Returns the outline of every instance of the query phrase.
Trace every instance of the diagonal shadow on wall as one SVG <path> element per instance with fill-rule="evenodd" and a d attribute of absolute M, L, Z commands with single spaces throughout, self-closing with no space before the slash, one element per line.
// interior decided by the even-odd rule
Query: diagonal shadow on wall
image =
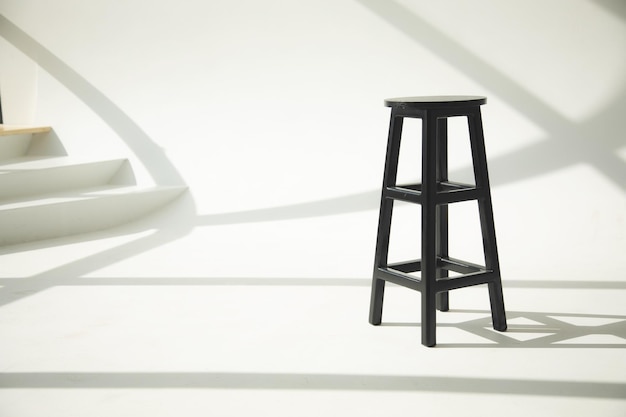
<path fill-rule="evenodd" d="M 578 163 L 586 163 L 605 175 L 607 179 L 626 192 L 626 164 L 616 154 L 617 147 L 624 145 L 623 128 L 623 116 L 626 112 L 626 90 L 617 91 L 612 101 L 608 103 L 590 119 L 575 123 L 563 117 L 547 103 L 524 88 L 520 83 L 501 72 L 486 61 L 464 48 L 460 44 L 408 9 L 394 1 L 366 0 L 355 0 L 389 24 L 449 64 L 462 71 L 464 75 L 497 94 L 499 98 L 544 129 L 549 134 L 547 138 L 520 150 L 489 160 L 492 184 L 498 185 L 536 176 Z"/>
<path fill-rule="evenodd" d="M 180 185 L 184 184 L 180 175 L 164 153 L 144 131 L 120 108 L 110 99 L 80 74 L 25 32 L 10 21 L 4 16 L 0 14 L 0 35 L 19 50 L 34 61 L 76 96 L 115 131 L 120 137 L 139 158 L 157 184 L 162 185 Z"/>
<path fill-rule="evenodd" d="M 622 0 L 591 0 L 596 4 L 604 8 L 616 16 L 619 16 L 621 19 L 626 21 L 626 3 Z"/>

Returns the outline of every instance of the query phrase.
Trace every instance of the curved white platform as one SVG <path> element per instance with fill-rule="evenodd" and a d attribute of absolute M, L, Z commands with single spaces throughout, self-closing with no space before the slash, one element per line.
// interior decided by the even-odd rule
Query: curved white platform
<path fill-rule="evenodd" d="M 87 160 L 71 156 L 41 152 L 54 147 L 44 145 L 52 128 L 0 125 L 0 231 L 0 246 L 71 235 L 105 229 L 137 219 L 171 202 L 186 189 L 182 186 L 158 186 L 144 187 L 134 184 L 132 175 L 128 175 L 129 163 L 126 159 Z"/>

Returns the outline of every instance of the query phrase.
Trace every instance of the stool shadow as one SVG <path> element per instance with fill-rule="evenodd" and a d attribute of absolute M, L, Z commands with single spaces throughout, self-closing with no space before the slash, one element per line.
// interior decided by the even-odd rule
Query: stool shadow
<path fill-rule="evenodd" d="M 486 310 L 474 310 L 452 309 L 448 312 L 439 314 L 459 313 L 464 314 L 484 314 L 483 317 L 475 318 L 465 321 L 450 323 L 441 322 L 437 324 L 438 328 L 455 328 L 479 337 L 485 341 L 456 343 L 438 342 L 436 347 L 443 348 L 557 348 L 563 349 L 578 348 L 590 348 L 621 349 L 626 348 L 626 316 L 614 315 L 580 314 L 552 312 L 527 312 L 507 311 L 508 328 L 506 332 L 498 332 L 493 330 L 490 312 Z M 383 322 L 380 326 L 398 326 L 419 327 L 420 323 Z"/>

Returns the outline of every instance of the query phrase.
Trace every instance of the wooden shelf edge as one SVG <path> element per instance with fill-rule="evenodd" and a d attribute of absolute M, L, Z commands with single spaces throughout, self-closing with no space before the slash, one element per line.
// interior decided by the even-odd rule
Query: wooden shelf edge
<path fill-rule="evenodd" d="M 52 130 L 50 126 L 41 126 L 19 125 L 12 125 L 0 124 L 0 136 L 5 136 L 23 134 L 44 133 L 48 132 Z"/>

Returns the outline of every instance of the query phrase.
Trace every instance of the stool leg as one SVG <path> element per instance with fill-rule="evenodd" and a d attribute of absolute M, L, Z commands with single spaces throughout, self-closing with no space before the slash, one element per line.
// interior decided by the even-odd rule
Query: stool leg
<path fill-rule="evenodd" d="M 383 193 L 379 217 L 378 235 L 377 240 L 371 295 L 370 306 L 370 311 L 369 322 L 374 325 L 379 325 L 382 320 L 382 314 L 385 284 L 385 280 L 378 278 L 377 273 L 378 268 L 386 266 L 388 261 L 388 252 L 390 236 L 391 223 L 391 219 L 393 211 L 393 201 L 384 197 L 384 191 Z"/>
<path fill-rule="evenodd" d="M 384 295 L 385 285 L 385 281 L 381 279 L 374 278 L 372 284 L 369 318 L 369 323 L 373 325 L 380 325 L 382 320 L 382 311 Z"/>
<path fill-rule="evenodd" d="M 468 116 L 474 171 L 477 188 L 481 189 L 483 194 L 478 203 L 485 258 L 485 265 L 487 269 L 493 271 L 494 279 L 488 284 L 492 316 L 493 328 L 499 331 L 505 331 L 507 327 L 503 296 L 495 230 L 485 148 L 480 108 L 477 108 L 474 114 Z"/>
<path fill-rule="evenodd" d="M 377 277 L 378 268 L 386 267 L 388 263 L 388 254 L 391 224 L 391 220 L 393 212 L 393 200 L 386 198 L 386 191 L 387 187 L 395 186 L 397 175 L 401 136 L 403 125 L 403 118 L 395 115 L 392 110 L 390 122 L 381 197 L 377 237 L 370 305 L 369 322 L 374 325 L 380 324 L 382 319 L 382 312 L 384 295 L 385 281 Z"/>
<path fill-rule="evenodd" d="M 437 145 L 436 149 L 437 157 L 437 183 L 443 182 L 448 180 L 448 170 L 447 143 L 448 139 L 447 134 L 447 118 L 442 118 L 437 120 Z M 436 249 L 438 258 L 448 258 L 448 205 L 438 205 L 436 211 Z M 436 302 L 437 308 L 441 311 L 449 311 L 449 293 L 446 291 L 437 294 Z M 448 277 L 448 270 L 441 268 L 437 268 L 436 275 L 437 279 Z"/>
<path fill-rule="evenodd" d="M 505 331 L 507 327 L 499 264 L 492 206 L 490 196 L 478 202 L 479 211 L 485 256 L 485 264 L 487 269 L 493 271 L 494 275 L 493 281 L 489 283 L 489 290 L 493 327 L 499 331 Z"/>
<path fill-rule="evenodd" d="M 436 345 L 436 294 L 430 290 L 423 290 L 421 293 L 421 317 L 422 339 L 422 344 L 428 347 L 432 347 Z"/>
<path fill-rule="evenodd" d="M 448 209 L 447 205 L 437 206 L 436 223 L 437 257 L 446 258 L 448 257 Z M 437 293 L 436 302 L 437 308 L 441 311 L 449 311 L 449 294 L 448 290 L 443 292 Z M 436 269 L 436 279 L 444 278 L 448 276 L 448 271 L 440 267 Z"/>
<path fill-rule="evenodd" d="M 422 196 L 421 247 L 421 308 L 422 344 L 429 347 L 436 345 L 436 297 L 437 251 L 437 210 L 436 199 L 437 185 L 436 180 L 437 154 L 436 150 L 437 136 L 437 118 L 428 112 L 423 119 L 422 128 Z"/>
<path fill-rule="evenodd" d="M 498 279 L 488 284 L 492 316 L 493 328 L 498 331 L 507 331 L 507 326 L 506 315 L 504 307 L 504 303 L 502 287 L 500 278 L 498 274 Z"/>

